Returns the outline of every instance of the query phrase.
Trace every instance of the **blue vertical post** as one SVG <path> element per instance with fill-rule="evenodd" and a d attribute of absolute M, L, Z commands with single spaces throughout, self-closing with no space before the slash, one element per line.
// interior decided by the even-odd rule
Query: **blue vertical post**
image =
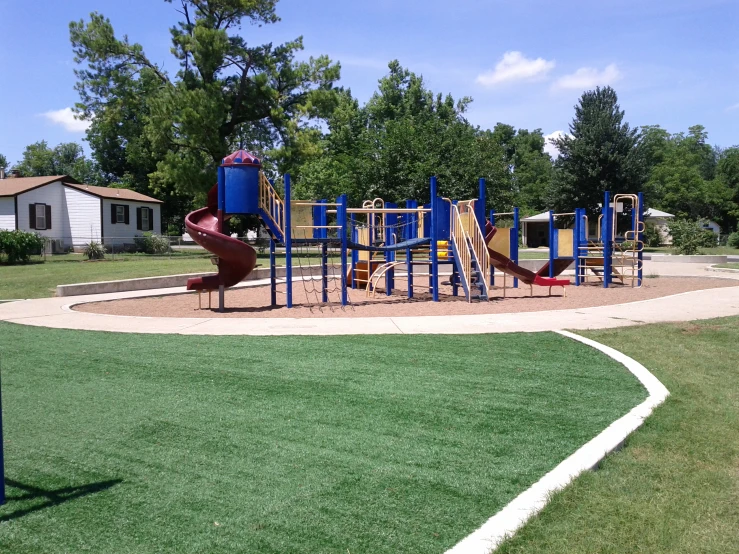
<path fill-rule="evenodd" d="M 411 248 L 406 248 L 407 274 L 407 282 L 408 286 L 407 297 L 412 300 L 413 296 L 413 252 Z"/>
<path fill-rule="evenodd" d="M 347 227 L 348 223 L 347 218 L 347 195 L 343 193 L 337 200 L 338 205 L 337 212 L 337 217 L 339 221 L 341 237 L 341 302 L 344 307 L 348 304 L 347 277 L 347 234 L 348 230 Z"/>
<path fill-rule="evenodd" d="M 357 289 L 356 282 L 356 267 L 358 263 L 359 259 L 359 251 L 355 248 L 353 248 L 351 257 L 352 289 Z M 358 232 L 356 228 L 356 215 L 352 212 L 350 222 L 351 220 L 351 239 L 356 245 L 358 242 Z"/>
<path fill-rule="evenodd" d="M 485 223 L 486 197 L 486 181 L 484 178 L 480 178 L 478 182 L 478 199 L 475 205 L 475 215 L 479 226 L 484 235 Z"/>
<path fill-rule="evenodd" d="M 583 224 L 583 209 L 575 208 L 575 221 L 573 233 L 573 252 L 575 276 L 575 285 L 578 286 L 581 284 L 580 279 L 580 257 L 579 257 L 581 242 L 581 235 L 582 231 L 581 228 Z"/>
<path fill-rule="evenodd" d="M 554 213 L 552 209 L 549 212 L 549 277 L 554 279 L 554 263 L 556 256 L 555 247 L 556 249 L 555 238 L 556 233 Z"/>
<path fill-rule="evenodd" d="M 397 229 L 398 215 L 393 213 L 386 213 L 384 217 L 385 223 L 385 236 L 384 238 L 386 246 L 390 246 L 396 244 L 396 237 L 393 230 Z M 386 295 L 390 296 L 394 287 L 394 269 L 391 269 L 385 272 L 386 288 Z M 396 258 L 394 251 L 389 250 L 385 252 L 385 263 L 394 262 Z M 385 202 L 385 208 L 397 208 L 396 204 Z"/>
<path fill-rule="evenodd" d="M 270 288 L 271 306 L 276 306 L 276 266 L 275 245 L 275 241 L 271 236 L 270 239 L 270 283 Z"/>
<path fill-rule="evenodd" d="M 643 224 L 644 220 L 644 197 L 642 192 L 638 193 L 639 208 L 638 209 L 637 232 L 636 234 L 640 245 L 638 255 L 638 286 L 642 286 L 643 270 L 643 260 L 644 232 L 643 233 L 644 226 Z"/>
<path fill-rule="evenodd" d="M 611 282 L 612 276 L 612 249 L 613 247 L 612 238 L 613 233 L 612 228 L 612 210 L 610 206 L 610 192 L 606 191 L 604 196 L 603 217 L 602 231 L 603 237 L 603 284 L 604 288 L 608 288 Z"/>
<path fill-rule="evenodd" d="M 327 304 L 328 300 L 328 255 L 327 246 L 328 246 L 326 241 L 321 241 L 321 253 L 322 291 L 322 302 Z"/>
<path fill-rule="evenodd" d="M 520 220 L 518 207 L 513 207 L 513 217 L 514 221 L 513 228 L 511 231 L 512 236 L 510 238 L 510 245 L 511 260 L 518 265 L 519 259 L 519 248 L 518 244 L 519 230 L 519 226 Z M 514 278 L 513 284 L 514 288 L 518 288 L 519 284 L 518 278 Z"/>
<path fill-rule="evenodd" d="M 431 214 L 431 234 L 430 232 L 431 246 L 430 250 L 431 256 L 431 276 L 432 298 L 434 302 L 439 302 L 439 274 L 437 232 L 439 204 L 437 196 L 437 177 L 433 176 L 430 180 Z"/>
<path fill-rule="evenodd" d="M 495 268 L 491 263 L 490 268 L 490 284 L 495 286 Z M 495 210 L 490 208 L 489 213 L 489 220 L 492 226 L 495 226 L 496 219 L 495 216 Z"/>
<path fill-rule="evenodd" d="M 292 240 L 291 217 L 291 181 L 290 174 L 285 174 L 284 180 L 285 184 L 284 219 L 284 223 L 285 227 L 284 232 L 285 254 L 286 264 L 286 300 L 287 308 L 292 308 L 293 304 L 292 285 Z"/>

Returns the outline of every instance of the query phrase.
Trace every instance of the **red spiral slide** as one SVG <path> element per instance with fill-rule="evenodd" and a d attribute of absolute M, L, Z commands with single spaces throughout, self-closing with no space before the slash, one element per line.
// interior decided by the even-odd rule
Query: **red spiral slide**
<path fill-rule="evenodd" d="M 191 278 L 187 281 L 187 290 L 215 290 L 220 286 L 229 287 L 234 286 L 248 276 L 256 266 L 257 256 L 256 252 L 250 245 L 219 232 L 219 224 L 217 208 L 217 185 L 208 192 L 208 206 L 190 213 L 185 217 L 185 224 L 187 231 L 195 242 L 219 258 L 218 270 L 217 274 Z"/>

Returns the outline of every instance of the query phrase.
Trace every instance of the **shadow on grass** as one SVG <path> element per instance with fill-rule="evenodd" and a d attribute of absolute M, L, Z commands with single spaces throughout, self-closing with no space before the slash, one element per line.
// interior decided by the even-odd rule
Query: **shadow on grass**
<path fill-rule="evenodd" d="M 6 479 L 6 487 L 21 490 L 21 494 L 15 495 L 11 494 L 6 497 L 7 506 L 14 502 L 27 501 L 40 498 L 46 499 L 46 501 L 36 506 L 19 509 L 13 512 L 0 516 L 0 522 L 4 522 L 14 520 L 44 509 L 53 507 L 72 500 L 107 490 L 121 483 L 121 479 L 110 480 L 78 486 L 68 487 L 52 490 L 48 490 L 15 481 L 11 479 Z"/>

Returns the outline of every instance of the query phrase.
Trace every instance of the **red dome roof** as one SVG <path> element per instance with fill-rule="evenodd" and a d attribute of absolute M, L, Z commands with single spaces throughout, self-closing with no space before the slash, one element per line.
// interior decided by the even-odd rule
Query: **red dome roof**
<path fill-rule="evenodd" d="M 254 155 L 244 150 L 238 150 L 223 159 L 222 166 L 240 165 L 244 165 L 261 166 L 261 161 Z"/>

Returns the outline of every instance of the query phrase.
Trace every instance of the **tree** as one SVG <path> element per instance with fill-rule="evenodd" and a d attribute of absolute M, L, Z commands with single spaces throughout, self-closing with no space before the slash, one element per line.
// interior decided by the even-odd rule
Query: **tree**
<path fill-rule="evenodd" d="M 147 175 L 155 191 L 176 190 L 202 196 L 213 183 L 220 160 L 236 147 L 241 145 L 277 161 L 280 171 L 297 167 L 302 156 L 310 154 L 314 141 L 305 137 L 317 137 L 317 124 L 335 107 L 336 97 L 333 84 L 339 77 L 339 66 L 323 56 L 305 61 L 295 61 L 296 52 L 302 49 L 302 38 L 280 45 L 250 45 L 240 32 L 242 23 L 262 25 L 279 21 L 275 11 L 276 0 L 180 0 L 175 2 L 182 18 L 171 30 L 172 52 L 180 64 L 178 74 L 171 76 L 147 57 L 141 45 L 117 37 L 109 20 L 99 13 L 92 13 L 88 22 L 82 21 L 70 23 L 70 35 L 79 69 L 75 70 L 80 101 L 76 106 L 77 114 L 93 122 L 87 134 L 96 156 L 108 171 L 123 179 L 127 176 L 139 188 Z"/>
<path fill-rule="evenodd" d="M 502 149 L 490 132 L 484 132 L 470 125 L 464 115 L 471 98 L 456 100 L 450 95 L 444 96 L 427 89 L 422 76 L 417 75 L 394 61 L 389 63 L 389 73 L 378 82 L 378 90 L 364 106 L 360 107 L 349 91 L 341 91 L 337 107 L 328 122 L 330 132 L 324 135 L 320 143 L 321 155 L 308 162 L 303 169 L 296 193 L 309 198 L 332 198 L 342 192 L 347 192 L 353 202 L 379 197 L 397 203 L 411 198 L 426 203 L 429 198 L 429 177 L 438 175 L 441 195 L 456 198 L 474 198 L 477 194 L 477 179 L 484 176 L 489 182 L 489 205 L 511 205 L 510 190 L 500 184 L 505 182 L 506 169 Z"/>
<path fill-rule="evenodd" d="M 104 179 L 93 161 L 86 158 L 82 146 L 74 142 L 61 143 L 52 149 L 48 145 L 46 141 L 40 141 L 27 146 L 24 150 L 22 160 L 15 166 L 24 177 L 37 176 L 68 175 L 80 182 L 95 185 L 105 185 Z"/>
<path fill-rule="evenodd" d="M 7 171 L 9 165 L 6 157 L 2 154 L 0 154 L 0 169 L 4 171 Z"/>
<path fill-rule="evenodd" d="M 599 88 L 584 93 L 575 109 L 575 117 L 569 128 L 570 134 L 553 140 L 561 155 L 555 163 L 555 170 L 550 200 L 552 206 L 556 211 L 569 212 L 576 207 L 583 207 L 592 217 L 599 212 L 605 190 L 613 194 L 640 192 L 646 179 L 646 171 L 644 157 L 639 147 L 641 133 L 624 122 L 624 112 L 620 109 L 616 92 L 611 87 Z"/>

